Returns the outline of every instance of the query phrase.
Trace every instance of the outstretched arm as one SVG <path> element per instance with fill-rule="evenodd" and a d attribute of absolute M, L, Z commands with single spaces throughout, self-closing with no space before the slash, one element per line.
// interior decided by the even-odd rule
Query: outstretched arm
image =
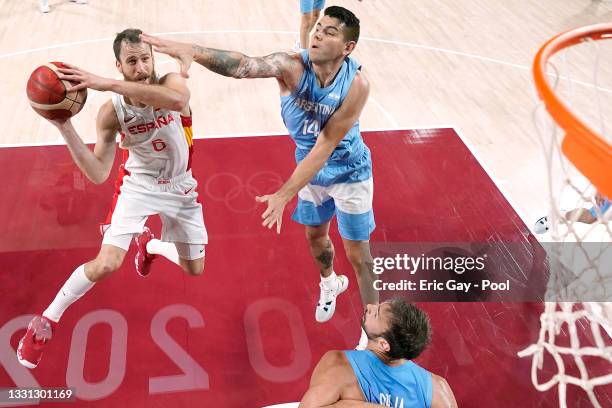
<path fill-rule="evenodd" d="M 116 134 L 119 128 L 119 125 L 111 102 L 109 101 L 102 106 L 100 110 L 96 122 L 97 134 L 97 138 L 93 153 L 82 140 L 74 128 L 70 120 L 62 121 L 55 120 L 51 121 L 59 130 L 66 142 L 69 150 L 74 161 L 87 178 L 96 184 L 102 183 L 108 178 L 114 159 L 116 144 Z"/>
<path fill-rule="evenodd" d="M 279 234 L 282 222 L 282 214 L 285 206 L 315 175 L 329 158 L 336 147 L 359 118 L 369 95 L 369 83 L 363 74 L 358 74 L 354 79 L 348 94 L 339 110 L 335 112 L 325 125 L 318 136 L 315 145 L 303 160 L 299 163 L 290 177 L 276 193 L 256 198 L 261 202 L 268 201 L 268 207 L 261 217 L 264 218 L 263 225 L 271 228 L 275 223 Z"/>
<path fill-rule="evenodd" d="M 141 34 L 142 41 L 152 45 L 155 51 L 164 53 L 178 60 L 181 67 L 181 74 L 188 78 L 188 71 L 193 60 L 210 70 L 224 76 L 236 78 L 275 78 L 288 84 L 292 83 L 296 76 L 301 78 L 301 61 L 299 55 L 290 55 L 284 52 L 278 52 L 262 57 L 250 57 L 238 52 L 221 50 L 203 47 L 199 45 L 168 40 L 145 34 Z"/>
<path fill-rule="evenodd" d="M 90 88 L 100 91 L 111 91 L 139 101 L 146 105 L 182 112 L 189 103 L 190 93 L 187 87 L 185 79 L 179 75 L 174 73 L 169 73 L 161 80 L 159 84 L 149 84 L 106 78 L 95 75 L 73 65 L 65 64 L 69 68 L 60 68 L 60 79 L 76 82 L 77 84 L 67 89 L 68 92 L 86 88 Z"/>

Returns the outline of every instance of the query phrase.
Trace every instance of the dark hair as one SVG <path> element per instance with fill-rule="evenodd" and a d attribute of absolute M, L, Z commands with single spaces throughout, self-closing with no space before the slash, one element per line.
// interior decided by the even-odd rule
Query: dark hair
<path fill-rule="evenodd" d="M 113 48 L 116 59 L 120 62 L 120 54 L 121 46 L 123 42 L 134 44 L 141 43 L 140 34 L 142 34 L 142 30 L 138 29 L 130 28 L 124 30 L 116 35 L 113 44 Z"/>
<path fill-rule="evenodd" d="M 413 304 L 407 303 L 405 300 L 397 298 L 390 301 L 389 318 L 390 328 L 381 335 L 390 344 L 390 350 L 386 353 L 389 358 L 393 360 L 402 358 L 411 360 L 419 356 L 430 343 L 432 332 L 429 319 L 426 313 L 418 308 Z"/>
<path fill-rule="evenodd" d="M 349 10 L 345 8 L 338 6 L 330 6 L 324 10 L 324 15 L 329 17 L 338 19 L 344 26 L 343 30 L 344 36 L 348 41 L 353 41 L 357 42 L 359 38 L 360 30 L 360 20 Z"/>

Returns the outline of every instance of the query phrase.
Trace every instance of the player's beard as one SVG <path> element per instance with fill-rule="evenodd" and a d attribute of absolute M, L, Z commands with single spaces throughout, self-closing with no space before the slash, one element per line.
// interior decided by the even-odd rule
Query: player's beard
<path fill-rule="evenodd" d="M 367 310 L 366 310 L 363 315 L 361 322 L 361 326 L 366 335 L 369 340 L 374 340 L 379 337 L 382 337 L 384 333 L 372 333 L 366 328 L 365 323 L 366 316 Z"/>
<path fill-rule="evenodd" d="M 367 308 L 366 311 L 365 310 L 361 320 L 361 326 L 363 330 L 368 338 L 368 339 L 372 340 L 369 333 L 367 329 L 366 330 L 365 321 L 367 312 Z"/>
<path fill-rule="evenodd" d="M 156 73 L 155 68 L 153 68 L 150 75 L 148 76 L 146 84 L 156 84 L 158 83 L 158 79 Z M 127 76 L 123 73 L 123 77 L 125 81 L 130 82 L 138 82 L 140 81 L 136 77 L 132 79 Z"/>

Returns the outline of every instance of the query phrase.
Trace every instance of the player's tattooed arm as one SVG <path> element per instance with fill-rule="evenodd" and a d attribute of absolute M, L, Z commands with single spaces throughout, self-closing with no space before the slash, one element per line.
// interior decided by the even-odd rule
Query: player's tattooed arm
<path fill-rule="evenodd" d="M 293 69 L 298 66 L 298 61 L 288 53 L 280 52 L 261 57 L 250 57 L 238 52 L 221 50 L 194 45 L 194 60 L 214 72 L 226 76 L 236 78 L 272 78 L 283 79 L 284 76 Z"/>
<path fill-rule="evenodd" d="M 179 63 L 182 77 L 189 77 L 188 71 L 194 61 L 214 72 L 226 76 L 236 78 L 275 78 L 283 82 L 290 87 L 297 84 L 303 72 L 303 66 L 300 54 L 290 54 L 282 52 L 275 53 L 262 57 L 250 57 L 240 52 L 228 51 L 204 47 L 199 45 L 174 41 L 142 33 L 140 37 L 142 41 L 153 46 L 154 50 L 168 55 L 176 59 Z"/>

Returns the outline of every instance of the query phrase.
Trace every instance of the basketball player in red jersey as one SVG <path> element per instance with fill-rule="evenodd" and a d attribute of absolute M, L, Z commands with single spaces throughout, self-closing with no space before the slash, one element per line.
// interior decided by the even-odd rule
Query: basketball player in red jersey
<path fill-rule="evenodd" d="M 76 268 L 47 309 L 31 321 L 25 335 L 20 341 L 17 351 L 19 362 L 30 369 L 36 367 L 42 357 L 42 353 L 64 311 L 98 282 L 110 275 L 121 266 L 133 237 L 137 241 L 136 270 L 143 276 L 148 273 L 151 261 L 158 254 L 181 266 L 183 270 L 192 275 L 201 275 L 204 267 L 204 248 L 208 241 L 201 205 L 197 200 L 197 181 L 191 176 L 190 163 L 192 148 L 191 115 L 189 104 L 190 94 L 184 78 L 172 72 L 157 79 L 151 47 L 140 40 L 141 30 L 127 29 L 117 35 L 113 44 L 117 69 L 125 76 L 123 81 L 100 77 L 73 66 L 61 70 L 60 79 L 78 83 L 68 91 L 86 88 L 113 92 L 113 97 L 100 108 L 96 122 L 97 139 L 93 152 L 85 145 L 69 120 L 51 120 L 61 133 L 76 164 L 93 183 L 100 184 L 107 180 L 114 161 L 117 132 L 121 135 L 120 147 L 128 150 L 128 158 L 120 169 L 121 187 L 117 193 L 109 223 L 105 231 L 100 251 L 96 258 Z M 158 213 L 163 221 L 162 241 L 155 239 L 145 225 L 147 217 Z"/>

